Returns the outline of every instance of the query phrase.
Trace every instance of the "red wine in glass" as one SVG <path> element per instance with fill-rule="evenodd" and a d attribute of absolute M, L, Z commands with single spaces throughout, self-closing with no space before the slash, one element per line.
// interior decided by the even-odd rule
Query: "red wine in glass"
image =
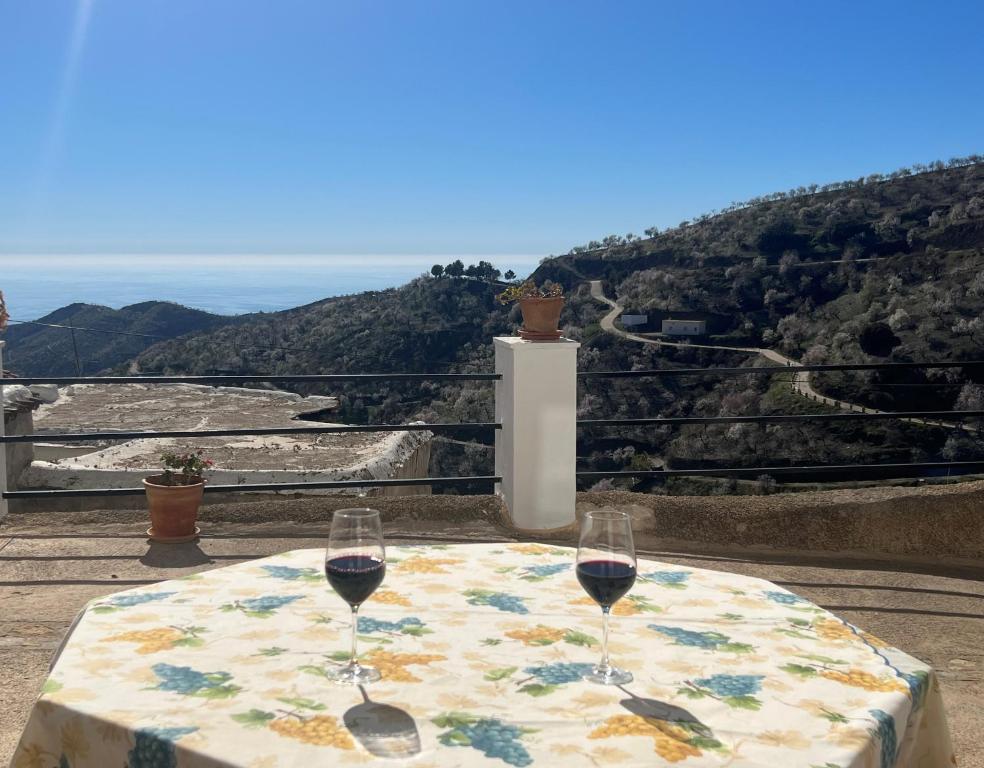
<path fill-rule="evenodd" d="M 635 565 L 615 560 L 588 560 L 577 564 L 576 575 L 582 587 L 602 608 L 609 608 L 626 594 L 633 586 L 636 576 Z"/>
<path fill-rule="evenodd" d="M 330 586 L 351 606 L 358 607 L 369 598 L 382 582 L 385 574 L 385 561 L 366 555 L 342 555 L 326 560 L 325 566 L 326 574 Z"/>
<path fill-rule="evenodd" d="M 601 608 L 603 613 L 603 627 L 602 658 L 599 664 L 584 676 L 585 680 L 606 685 L 623 685 L 632 681 L 633 677 L 630 672 L 616 668 L 610 662 L 608 651 L 609 619 L 611 607 L 630 590 L 636 580 L 636 562 L 630 518 L 627 513 L 615 510 L 603 509 L 588 511 L 581 520 L 576 572 L 578 580 L 582 587 Z"/>
<path fill-rule="evenodd" d="M 345 665 L 329 671 L 328 675 L 333 681 L 358 685 L 380 680 L 380 674 L 376 669 L 361 665 L 358 660 L 357 647 L 358 612 L 360 607 L 382 583 L 385 573 L 385 553 L 379 511 L 368 509 L 344 509 L 334 512 L 325 561 L 326 578 L 332 587 L 351 607 L 351 653 L 349 662 Z"/>

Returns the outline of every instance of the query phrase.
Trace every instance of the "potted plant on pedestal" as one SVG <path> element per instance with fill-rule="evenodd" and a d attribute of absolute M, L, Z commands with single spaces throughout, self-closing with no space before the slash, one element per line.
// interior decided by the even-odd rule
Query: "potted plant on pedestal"
<path fill-rule="evenodd" d="M 500 304 L 518 302 L 523 319 L 523 325 L 519 331 L 520 337 L 526 340 L 537 341 L 552 341 L 560 338 L 559 321 L 564 302 L 562 287 L 558 284 L 548 282 L 539 287 L 531 280 L 510 286 L 495 297 Z"/>
<path fill-rule="evenodd" d="M 205 482 L 202 474 L 213 466 L 212 460 L 203 456 L 203 451 L 199 451 L 180 454 L 167 452 L 160 454 L 164 469 L 162 473 L 143 480 L 151 519 L 151 527 L 147 534 L 153 541 L 173 543 L 194 540 L 200 531 L 196 524 L 199 507 L 202 501 Z"/>

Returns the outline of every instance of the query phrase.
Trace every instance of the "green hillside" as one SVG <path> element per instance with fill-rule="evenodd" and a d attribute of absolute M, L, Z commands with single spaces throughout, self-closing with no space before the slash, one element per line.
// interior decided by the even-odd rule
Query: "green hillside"
<path fill-rule="evenodd" d="M 561 321 L 567 335 L 582 341 L 580 367 L 585 370 L 763 365 L 759 355 L 725 349 L 644 345 L 602 331 L 598 321 L 609 309 L 591 297 L 585 280 L 601 280 L 607 295 L 633 311 L 662 315 L 685 312 L 708 318 L 708 345 L 767 347 L 799 360 L 817 363 L 972 360 L 984 359 L 984 163 L 966 160 L 770 196 L 642 238 L 613 236 L 543 261 L 533 277 L 563 283 L 569 298 Z M 491 371 L 491 336 L 512 332 L 518 326 L 518 311 L 494 303 L 495 286 L 476 271 L 455 270 L 440 277 L 425 275 L 399 288 L 331 299 L 283 312 L 242 316 L 234 321 L 206 316 L 204 328 L 172 327 L 170 335 L 182 337 L 150 345 L 115 338 L 99 363 L 122 370 L 196 375 L 215 371 L 258 374 Z M 577 453 L 585 469 L 903 462 L 984 457 L 984 445 L 972 435 L 909 423 L 849 423 L 818 425 L 740 425 L 583 431 Z M 734 378 L 614 380 L 586 380 L 581 387 L 579 413 L 583 418 L 816 412 L 820 407 L 791 392 L 788 377 L 747 376 Z M 342 420 L 363 423 L 411 420 L 480 421 L 492 418 L 492 387 L 478 383 L 455 383 L 336 385 Z M 888 410 L 984 408 L 984 374 L 978 365 L 955 369 L 814 377 L 814 385 L 826 394 Z M 490 434 L 435 444 L 433 474 L 466 474 L 491 472 Z M 71 340 L 60 334 L 50 365 L 72 366 Z M 728 481 L 711 481 L 686 488 L 718 493 L 734 490 Z M 120 321 L 126 331 L 149 327 Z M 112 311 L 77 306 L 66 311 Z M 45 355 L 37 353 L 30 365 L 41 365 Z"/>
<path fill-rule="evenodd" d="M 5 366 L 20 376 L 72 376 L 81 373 L 90 375 L 124 364 L 158 341 L 194 333 L 207 332 L 232 322 L 233 318 L 224 317 L 166 302 L 151 301 L 136 304 L 117 310 L 102 306 L 77 303 L 59 309 L 32 323 L 11 324 L 6 332 Z M 71 326 L 82 330 L 72 331 L 68 328 L 51 326 Z"/>
<path fill-rule="evenodd" d="M 984 164 L 973 164 L 853 182 L 831 190 L 793 194 L 704 218 L 644 240 L 609 237 L 604 248 L 579 248 L 542 264 L 538 273 L 574 287 L 582 277 L 604 280 L 609 295 L 634 311 L 663 313 L 686 312 L 706 316 L 713 331 L 703 343 L 767 347 L 808 363 L 951 361 L 984 360 Z M 671 465 L 770 465 L 779 457 L 792 463 L 833 463 L 972 459 L 983 455 L 980 441 L 962 433 L 889 422 L 869 425 L 781 427 L 748 425 L 683 429 L 650 443 L 657 454 Z M 813 377 L 815 386 L 825 394 L 885 410 L 980 409 L 984 403 L 984 370 L 969 367 L 961 369 L 848 373 Z M 662 415 L 790 412 L 788 401 L 777 408 L 776 389 L 766 377 L 745 377 L 718 382 L 710 391 L 680 392 L 659 404 Z M 754 363 L 755 357 L 710 350 L 656 349 L 593 333 L 582 351 L 584 367 L 624 368 Z M 653 395 L 637 401 L 627 389 L 624 400 L 614 399 L 615 415 L 655 404 Z"/>
<path fill-rule="evenodd" d="M 573 286 L 581 276 L 604 280 L 623 304 L 637 311 L 700 312 L 714 319 L 717 334 L 736 343 L 760 344 L 800 355 L 840 326 L 848 314 L 853 322 L 846 331 L 858 340 L 865 324 L 888 322 L 901 337 L 899 354 L 970 354 L 975 346 L 973 327 L 965 328 L 960 319 L 972 322 L 981 307 L 984 263 L 984 163 L 844 186 L 838 189 L 763 202 L 690 222 L 646 240 L 608 237 L 609 246 L 586 251 L 583 247 L 543 263 L 537 273 Z M 832 355 L 854 359 L 865 351 L 842 340 Z"/>
<path fill-rule="evenodd" d="M 603 245 L 544 260 L 533 276 L 563 283 L 569 291 L 562 322 L 568 335 L 583 341 L 579 365 L 586 370 L 761 365 L 760 356 L 724 350 L 656 347 L 631 342 L 602 332 L 597 322 L 607 309 L 590 297 L 584 279 L 602 279 L 609 294 L 636 311 L 701 312 L 713 320 L 711 344 L 765 346 L 813 363 L 979 359 L 984 291 L 984 165 L 973 163 L 862 180 L 757 200 L 644 239 L 608 237 Z M 492 369 L 491 336 L 512 331 L 519 322 L 515 311 L 496 306 L 491 286 L 475 279 L 422 277 L 398 289 L 328 300 L 305 308 L 248 319 L 238 325 L 154 346 L 136 358 L 140 367 L 184 374 L 220 369 L 264 373 L 483 371 Z M 655 466 L 753 466 L 806 463 L 870 463 L 984 456 L 980 440 L 901 422 L 792 426 L 756 425 L 583 431 L 578 451 L 584 468 L 619 469 Z M 762 414 L 819 409 L 767 376 L 720 379 L 589 380 L 583 383 L 579 413 L 584 417 Z M 493 416 L 490 386 L 454 384 L 339 386 L 342 418 L 360 423 L 403 419 L 482 421 Z M 984 399 L 978 368 L 893 374 L 846 374 L 817 381 L 822 391 L 884 408 L 968 408 Z M 491 471 L 491 453 L 486 448 L 438 442 L 432 472 L 462 473 Z M 711 491 L 728 490 L 724 482 L 703 484 Z"/>

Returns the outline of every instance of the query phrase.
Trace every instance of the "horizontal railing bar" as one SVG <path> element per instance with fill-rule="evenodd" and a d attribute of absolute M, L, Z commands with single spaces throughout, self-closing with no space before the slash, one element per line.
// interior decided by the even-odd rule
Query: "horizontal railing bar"
<path fill-rule="evenodd" d="M 984 361 L 945 362 L 853 364 L 831 364 L 749 367 L 729 368 L 650 369 L 634 371 L 582 371 L 577 374 L 579 378 L 636 378 L 674 376 L 730 376 L 752 374 L 764 374 L 769 375 L 784 372 L 808 372 L 876 370 L 903 370 L 927 368 L 957 368 L 977 366 L 984 366 Z"/>
<path fill-rule="evenodd" d="M 174 438 L 194 438 L 275 435 L 388 432 L 414 432 L 421 431 L 446 432 L 473 429 L 501 429 L 501 424 L 497 422 L 468 423 L 353 425 L 335 425 L 320 427 L 240 428 L 205 430 L 135 431 L 77 433 L 55 433 L 0 436 L 0 444 L 8 443 L 83 442 L 95 440 L 120 440 Z"/>
<path fill-rule="evenodd" d="M 496 483 L 501 482 L 501 476 L 476 476 L 474 477 L 446 477 L 370 480 L 322 481 L 279 483 L 267 483 L 224 485 L 206 485 L 204 491 L 208 493 L 328 489 L 417 486 L 432 485 L 444 486 L 461 485 L 483 482 Z M 120 488 L 104 489 L 69 489 L 65 490 L 41 489 L 7 491 L 0 494 L 5 499 L 29 498 L 119 496 L 136 496 L 145 494 L 144 488 Z"/>
<path fill-rule="evenodd" d="M 425 380 L 496 381 L 501 379 L 501 373 L 391 373 L 385 374 L 266 375 L 214 375 L 168 376 L 72 377 L 28 377 L 9 379 L 4 383 L 26 385 L 46 383 L 62 385 L 85 383 L 114 384 L 164 384 L 181 383 L 204 384 L 257 383 L 262 382 L 275 383 L 361 382 L 395 380 Z M 632 371 L 578 371 L 579 378 L 638 378 L 642 377 L 771 374 L 787 371 L 813 372 L 937 368 L 958 368 L 984 365 L 984 361 L 948 361 L 857 364 L 833 364 L 720 368 L 651 369 Z"/>
<path fill-rule="evenodd" d="M 775 475 L 805 473 L 829 473 L 860 470 L 876 471 L 895 470 L 974 468 L 984 469 L 984 461 L 958 461 L 954 462 L 934 462 L 912 463 L 828 465 L 784 466 L 774 467 L 734 468 L 704 468 L 660 470 L 576 471 L 577 477 L 587 479 L 617 477 L 663 477 L 713 475 Z"/>
<path fill-rule="evenodd" d="M 225 384 L 259 382 L 277 383 L 364 382 L 395 380 L 424 380 L 495 381 L 502 379 L 499 373 L 392 373 L 388 374 L 338 374 L 316 375 L 206 375 L 184 376 L 147 376 L 41 377 L 37 376 L 8 379 L 3 383 L 27 385 L 47 383 L 60 385 L 81 384 L 169 384 L 178 383 L 201 384 Z"/>
<path fill-rule="evenodd" d="M 805 414 L 784 414 L 760 416 L 674 417 L 658 418 L 594 419 L 577 421 L 578 427 L 633 426 L 663 426 L 693 424 L 770 423 L 777 423 L 807 421 L 833 421 L 903 419 L 939 420 L 947 418 L 960 419 L 984 417 L 984 410 L 969 410 L 967 411 L 912 411 L 861 413 L 857 412 Z"/>

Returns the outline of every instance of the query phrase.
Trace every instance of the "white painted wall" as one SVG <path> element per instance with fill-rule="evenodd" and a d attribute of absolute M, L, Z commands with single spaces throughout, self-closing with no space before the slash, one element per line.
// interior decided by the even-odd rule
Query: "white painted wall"
<path fill-rule="evenodd" d="M 699 335 L 703 335 L 706 331 L 706 321 L 702 320 L 686 320 L 664 319 L 661 324 L 661 332 L 668 335 L 686 336 Z"/>
<path fill-rule="evenodd" d="M 218 468 L 208 473 L 208 482 L 214 485 L 229 485 L 267 483 L 312 482 L 369 479 L 388 479 L 399 477 L 403 465 L 413 457 L 419 447 L 430 440 L 434 434 L 428 431 L 389 433 L 382 440 L 382 447 L 370 458 L 353 455 L 351 466 L 328 469 L 292 470 L 263 469 L 257 470 Z M 129 441 L 94 454 L 52 462 L 35 460 L 22 474 L 23 488 L 85 489 L 90 488 L 139 488 L 144 477 L 158 473 L 158 469 L 143 468 L 129 469 L 121 467 L 112 460 L 114 456 L 125 454 L 129 446 L 142 441 Z M 361 488 L 304 491 L 311 494 L 358 493 L 368 489 Z M 101 457 L 101 465 L 94 466 L 88 463 L 95 456 Z M 285 491 L 292 494 L 298 491 Z"/>
<path fill-rule="evenodd" d="M 495 384 L 495 415 L 502 428 L 496 431 L 495 450 L 495 473 L 503 478 L 495 490 L 503 497 L 515 527 L 532 530 L 548 530 L 572 525 L 575 521 L 576 463 L 577 350 L 581 344 L 567 339 L 550 342 L 533 342 L 514 337 L 495 337 L 495 370 L 503 377 Z"/>

